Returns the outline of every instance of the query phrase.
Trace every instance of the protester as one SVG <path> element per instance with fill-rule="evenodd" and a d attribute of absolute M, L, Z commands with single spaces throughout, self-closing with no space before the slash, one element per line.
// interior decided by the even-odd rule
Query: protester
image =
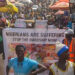
<path fill-rule="evenodd" d="M 57 42 L 56 45 L 56 51 L 55 51 L 57 54 L 59 58 L 59 60 L 55 63 L 50 66 L 50 71 L 49 75 L 75 75 L 75 67 L 74 63 L 73 63 L 69 61 L 68 62 L 69 55 L 68 50 L 69 50 L 68 46 L 65 45 L 59 42 Z"/>
<path fill-rule="evenodd" d="M 70 18 L 67 25 L 68 28 L 72 29 L 72 22 Z"/>
<path fill-rule="evenodd" d="M 0 14 L 0 54 L 3 53 L 3 55 L 2 56 L 4 60 L 5 58 L 3 46 L 3 39 L 2 32 L 3 28 L 4 28 L 9 25 L 9 24 L 8 20 L 4 17 L 3 18 L 2 14 Z"/>
<path fill-rule="evenodd" d="M 4 53 L 3 45 L 3 41 L 2 30 L 5 26 L 6 24 L 4 18 L 3 20 L 1 13 L 0 16 L 0 53 L 3 53 L 2 57 L 3 55 L 3 60 L 5 58 Z"/>
<path fill-rule="evenodd" d="M 25 57 L 24 59 L 24 53 L 26 49 L 25 46 L 21 45 L 17 45 L 16 48 L 15 47 L 17 57 L 10 59 L 9 61 L 6 69 L 7 75 L 9 75 L 9 71 L 12 67 L 14 71 L 14 75 L 35 75 L 35 74 L 40 72 L 46 70 L 46 67 L 41 64 L 40 64 L 37 62 L 31 59 Z M 36 70 L 37 69 L 39 70 Z"/>
<path fill-rule="evenodd" d="M 75 62 L 75 58 L 74 60 L 75 56 L 75 52 L 74 54 L 75 50 L 75 46 L 74 48 L 75 42 L 75 38 L 73 38 L 74 32 L 72 29 L 67 29 L 65 32 L 66 38 L 64 40 L 64 44 L 66 44 L 69 48 L 69 52 L 70 52 L 69 56 L 70 56 L 69 60 L 73 62 Z"/>
<path fill-rule="evenodd" d="M 67 29 L 65 32 L 66 37 L 65 38 L 64 43 L 67 43 L 66 45 L 68 45 L 68 47 L 69 47 L 74 34 L 74 31 L 71 29 Z M 67 42 L 66 41 L 67 39 Z"/>
<path fill-rule="evenodd" d="M 53 15 L 52 17 L 50 16 L 49 15 L 47 25 L 49 29 L 55 29 L 56 28 L 55 24 L 55 20 Z"/>
<path fill-rule="evenodd" d="M 0 27 L 5 27 L 6 25 L 6 19 L 2 17 L 1 13 L 0 16 Z"/>
<path fill-rule="evenodd" d="M 64 17 L 64 22 L 62 21 L 64 23 L 63 25 L 65 28 L 68 24 L 68 17 Z"/>

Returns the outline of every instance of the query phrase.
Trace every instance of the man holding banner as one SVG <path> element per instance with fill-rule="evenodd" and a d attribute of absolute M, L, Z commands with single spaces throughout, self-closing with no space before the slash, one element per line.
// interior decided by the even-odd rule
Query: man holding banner
<path fill-rule="evenodd" d="M 17 57 L 10 59 L 9 61 L 6 69 L 7 75 L 9 75 L 11 67 L 13 69 L 14 73 L 14 75 L 34 75 L 42 71 L 46 70 L 46 67 L 41 64 L 40 64 L 37 62 L 31 59 L 25 57 L 24 59 L 24 53 L 26 49 L 25 46 L 21 45 L 17 45 L 16 48 L 15 47 Z"/>

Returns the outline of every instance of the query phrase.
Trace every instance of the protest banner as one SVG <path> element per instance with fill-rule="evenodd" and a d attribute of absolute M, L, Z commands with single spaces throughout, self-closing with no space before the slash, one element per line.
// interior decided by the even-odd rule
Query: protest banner
<path fill-rule="evenodd" d="M 17 27 L 21 27 L 19 28 L 23 27 L 21 28 L 26 28 L 26 24 L 24 19 L 16 19 L 14 26 Z"/>
<path fill-rule="evenodd" d="M 65 36 L 64 34 L 65 30 L 61 29 L 62 30 L 56 29 L 49 30 L 45 29 L 44 30 L 42 29 L 28 29 L 14 28 L 7 28 L 3 30 L 3 36 L 4 46 L 5 58 L 6 56 L 5 61 L 5 67 L 7 66 L 8 62 L 9 59 L 15 57 L 16 57 L 15 49 L 16 45 L 20 44 L 25 45 L 26 49 L 25 56 L 29 58 L 34 59 L 39 62 L 42 63 L 51 63 L 55 62 L 58 58 L 56 54 L 55 53 L 55 45 L 56 41 L 58 41 L 62 42 L 62 40 L 63 40 Z M 12 71 L 11 72 L 12 74 Z"/>
<path fill-rule="evenodd" d="M 41 29 L 42 28 L 46 29 L 47 27 L 47 21 L 49 20 L 36 20 L 35 24 L 35 28 L 40 28 Z"/>

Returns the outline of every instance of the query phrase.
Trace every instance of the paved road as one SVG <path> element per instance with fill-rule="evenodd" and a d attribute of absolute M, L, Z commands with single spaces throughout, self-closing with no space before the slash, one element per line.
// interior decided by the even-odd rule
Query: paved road
<path fill-rule="evenodd" d="M 4 62 L 2 58 L 2 54 L 0 54 L 0 75 L 4 75 Z"/>

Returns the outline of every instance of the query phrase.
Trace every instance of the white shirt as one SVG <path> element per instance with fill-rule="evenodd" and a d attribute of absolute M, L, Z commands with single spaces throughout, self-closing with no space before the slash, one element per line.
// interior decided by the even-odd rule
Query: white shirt
<path fill-rule="evenodd" d="M 74 75 L 74 70 L 73 66 L 74 66 L 72 62 L 68 61 L 66 70 L 64 71 L 59 68 L 58 67 L 56 64 L 52 64 L 50 68 L 53 73 L 53 75 Z"/>

